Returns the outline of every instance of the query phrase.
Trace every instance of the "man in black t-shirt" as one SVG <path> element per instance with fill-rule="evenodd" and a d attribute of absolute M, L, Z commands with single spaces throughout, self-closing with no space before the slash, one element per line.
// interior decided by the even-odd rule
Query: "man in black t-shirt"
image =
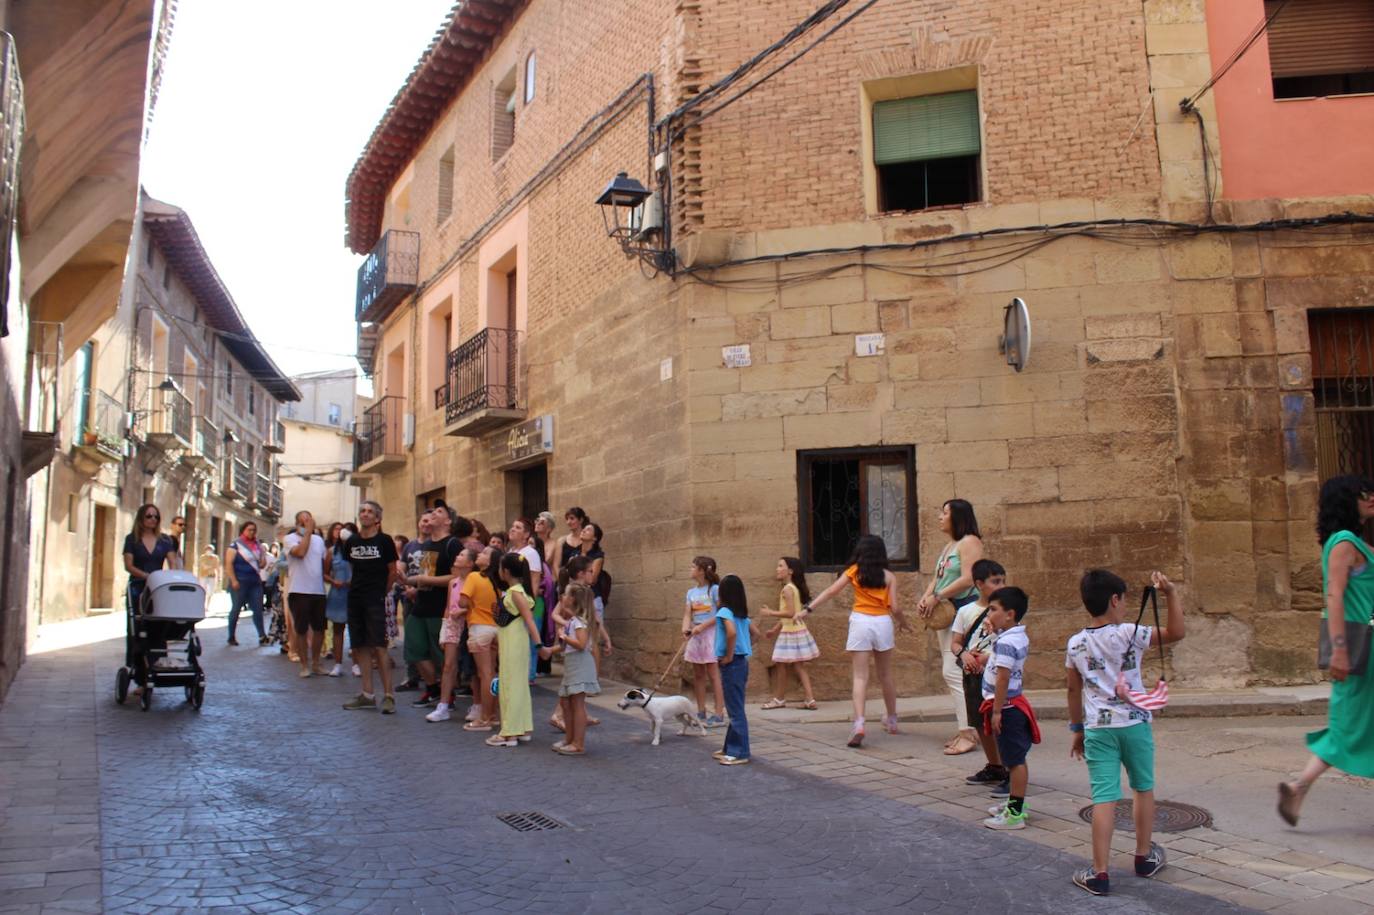
<path fill-rule="evenodd" d="M 405 582 L 410 590 L 410 610 L 405 619 L 404 643 L 405 661 L 416 665 L 426 689 L 411 705 L 418 708 L 430 707 L 441 700 L 440 676 L 445 656 L 439 642 L 452 574 L 452 566 L 462 548 L 460 542 L 450 534 L 453 521 L 448 508 L 440 506 L 428 512 L 429 539 L 421 543 L 417 551 L 412 557 Z"/>
<path fill-rule="evenodd" d="M 387 645 L 385 610 L 385 596 L 398 577 L 396 548 L 393 538 L 381 530 L 382 507 L 371 500 L 361 503 L 358 515 L 359 534 L 347 540 L 345 546 L 352 569 L 352 578 L 348 593 L 348 623 L 354 658 L 360 669 L 362 692 L 343 707 L 350 710 L 378 708 L 375 695 L 372 691 L 372 671 L 374 666 L 379 669 L 384 693 L 380 708 L 382 714 L 394 714 L 395 704 Z"/>

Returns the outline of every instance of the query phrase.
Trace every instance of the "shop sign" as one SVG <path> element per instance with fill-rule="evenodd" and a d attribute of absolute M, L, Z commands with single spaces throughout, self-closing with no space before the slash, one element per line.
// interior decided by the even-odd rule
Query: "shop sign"
<path fill-rule="evenodd" d="M 495 468 L 507 468 L 536 463 L 554 451 L 553 415 L 543 415 L 518 424 L 495 434 L 487 440 L 491 465 Z"/>

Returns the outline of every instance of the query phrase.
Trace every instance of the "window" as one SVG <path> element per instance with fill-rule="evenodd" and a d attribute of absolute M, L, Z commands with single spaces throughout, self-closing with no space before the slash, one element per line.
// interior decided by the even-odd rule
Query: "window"
<path fill-rule="evenodd" d="M 225 393 L 229 395 L 233 395 L 233 365 L 231 360 L 226 357 L 225 364 Z"/>
<path fill-rule="evenodd" d="M 146 255 L 145 253 L 146 264 L 151 267 L 154 263 L 155 253 L 154 242 L 152 236 L 148 234 L 146 245 Z"/>
<path fill-rule="evenodd" d="M 452 216 L 453 208 L 455 157 L 454 149 L 451 145 L 442 156 L 439 163 L 438 188 L 437 223 L 442 224 Z"/>
<path fill-rule="evenodd" d="M 1374 92 L 1374 5 L 1367 0 L 1304 0 L 1284 3 L 1280 0 L 1265 0 L 1265 13 L 1271 19 L 1267 30 L 1274 98 L 1319 97 Z"/>
<path fill-rule="evenodd" d="M 843 569 L 859 536 L 870 533 L 884 538 L 894 569 L 916 570 L 918 553 L 915 501 L 915 446 L 881 448 L 847 448 L 798 452 L 799 537 L 803 563 L 810 569 L 825 571 Z"/>
<path fill-rule="evenodd" d="M 535 54 L 532 50 L 527 57 L 525 63 L 524 90 L 523 98 L 526 105 L 530 104 L 535 99 L 536 93 L 536 58 Z"/>
<path fill-rule="evenodd" d="M 342 408 L 340 404 L 331 402 L 328 406 L 327 420 L 330 425 L 338 426 L 341 424 L 342 412 Z"/>
<path fill-rule="evenodd" d="M 876 101 L 872 110 L 873 153 L 878 182 L 878 207 L 880 211 L 915 210 L 974 202 L 980 199 L 980 162 L 981 142 L 976 89 L 963 91 Z"/>
<path fill-rule="evenodd" d="M 76 401 L 74 406 L 75 430 L 74 442 L 79 445 L 83 444 L 88 425 L 93 393 L 94 341 L 89 341 L 77 351 L 75 362 L 76 366 Z"/>
<path fill-rule="evenodd" d="M 247 390 L 247 407 L 249 415 L 255 415 L 255 390 L 251 385 Z"/>
<path fill-rule="evenodd" d="M 162 285 L 164 289 L 170 289 L 171 275 L 170 262 L 164 266 Z"/>
<path fill-rule="evenodd" d="M 491 153 L 493 161 L 499 160 L 513 144 L 515 133 L 516 85 L 516 70 L 513 66 L 493 88 L 493 111 Z"/>
<path fill-rule="evenodd" d="M 75 493 L 68 493 L 67 520 L 67 532 L 76 534 L 78 526 L 79 496 Z"/>

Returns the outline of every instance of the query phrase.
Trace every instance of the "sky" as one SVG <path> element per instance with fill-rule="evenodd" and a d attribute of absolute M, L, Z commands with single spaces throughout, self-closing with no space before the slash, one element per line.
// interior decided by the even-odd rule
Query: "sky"
<path fill-rule="evenodd" d="M 183 208 L 189 215 L 211 259 L 255 334 L 287 374 L 356 366 L 354 308 L 357 267 L 363 259 L 344 248 L 344 182 L 382 114 L 443 21 L 455 0 L 179 0 L 164 75 L 142 165 L 142 184 L 153 197 Z"/>

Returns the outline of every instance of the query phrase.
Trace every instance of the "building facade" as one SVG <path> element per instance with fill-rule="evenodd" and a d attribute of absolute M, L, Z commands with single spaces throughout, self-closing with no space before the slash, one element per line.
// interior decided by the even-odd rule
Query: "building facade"
<path fill-rule="evenodd" d="M 71 435 L 68 392 L 61 387 L 74 355 L 117 309 L 138 201 L 138 175 L 142 141 L 155 101 L 174 8 L 170 0 L 71 0 L 58 4 L 0 3 L 0 106 L 0 397 L 0 500 L 0 699 L 21 663 L 40 607 L 29 571 L 41 553 L 42 527 L 30 520 L 46 516 L 49 502 L 66 498 L 42 473 Z"/>
<path fill-rule="evenodd" d="M 1192 638 L 1173 651 L 1173 680 L 1193 685 L 1308 681 L 1321 597 L 1313 522 L 1319 481 L 1339 471 L 1374 467 L 1369 390 L 1374 264 L 1368 257 L 1374 173 L 1360 164 L 1371 139 L 1368 44 L 1303 43 L 1314 28 L 1335 39 L 1374 28 L 1368 5 L 1329 0 L 1279 7 L 1254 0 L 930 2 L 816 9 L 804 0 L 585 3 L 459 3 L 376 130 L 348 183 L 349 245 L 368 256 L 359 273 L 360 358 L 378 394 L 359 421 L 358 467 L 400 531 L 435 494 L 491 524 L 546 507 L 584 506 L 607 531 L 608 567 L 617 578 L 610 614 L 626 675 L 660 671 L 674 652 L 690 557 L 706 552 L 744 579 L 757 605 L 774 600 L 776 557 L 801 556 L 818 588 L 831 579 L 861 532 L 885 536 L 908 608 L 927 582 L 943 543 L 935 517 L 947 498 L 974 502 L 987 548 L 1032 595 L 1030 683 L 1062 682 L 1062 644 L 1080 622 L 1077 582 L 1084 567 L 1110 565 L 1138 585 L 1157 567 L 1187 584 Z M 898 687 L 911 693 L 943 689 L 935 637 L 926 633 L 899 641 Z M 838 608 L 812 618 L 823 653 L 814 670 L 826 693 L 846 689 L 845 614 Z M 653 194 L 614 241 L 595 202 L 617 171 L 641 180 Z M 1272 144 L 1296 131 L 1313 157 L 1300 161 Z M 1009 332 L 1007 317 L 1029 317 L 1030 334 Z"/>
<path fill-rule="evenodd" d="M 284 509 L 279 457 L 285 447 L 285 427 L 278 418 L 279 404 L 300 396 L 252 334 L 214 269 L 185 211 L 143 195 L 132 240 L 131 280 L 115 311 L 68 359 L 58 388 L 70 398 L 59 407 L 72 421 L 63 429 L 58 455 L 37 477 L 56 497 L 34 511 L 33 624 L 79 617 L 93 608 L 123 609 L 123 542 L 140 504 L 153 503 L 160 509 L 164 530 L 178 513 L 187 520 L 182 546 L 187 556 L 197 556 L 208 542 L 221 554 L 244 521 L 255 521 L 263 538 L 272 539 Z"/>
<path fill-rule="evenodd" d="M 301 401 L 282 405 L 280 416 L 287 429 L 287 447 L 281 458 L 285 513 L 288 520 L 299 510 L 310 510 L 322 528 L 335 521 L 355 521 L 360 491 L 350 483 L 354 446 L 353 429 L 356 418 L 357 392 L 357 371 L 351 369 L 293 375 L 292 382 L 301 393 Z"/>

